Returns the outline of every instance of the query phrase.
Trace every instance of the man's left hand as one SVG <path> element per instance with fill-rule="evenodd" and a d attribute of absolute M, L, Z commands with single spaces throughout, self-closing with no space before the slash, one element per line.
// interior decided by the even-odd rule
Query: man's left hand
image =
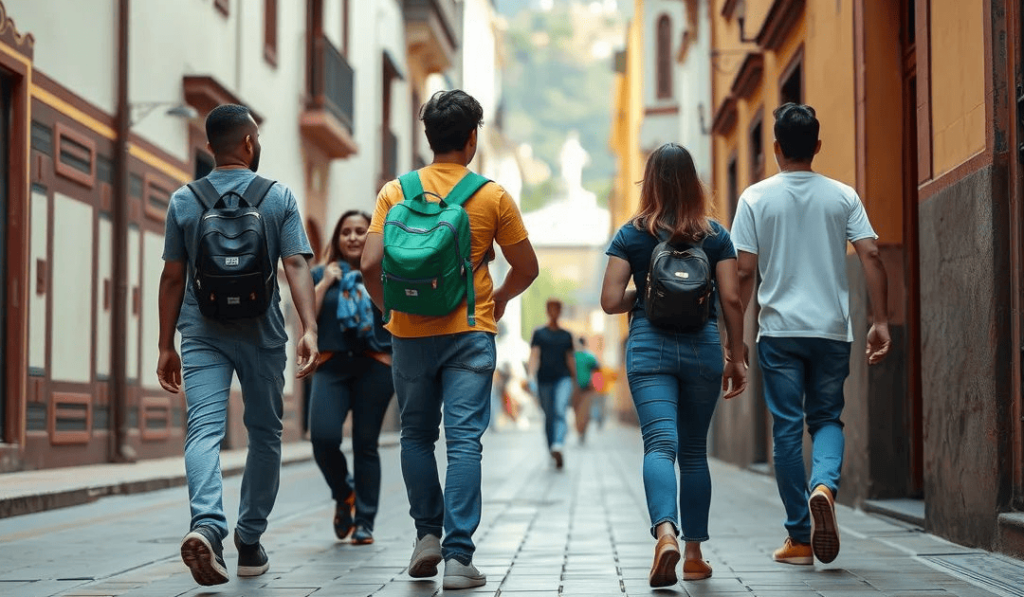
<path fill-rule="evenodd" d="M 318 343 L 317 332 L 310 331 L 305 333 L 300 339 L 297 346 L 298 368 L 296 378 L 300 379 L 306 377 L 315 371 L 319 360 L 319 352 L 317 346 Z"/>

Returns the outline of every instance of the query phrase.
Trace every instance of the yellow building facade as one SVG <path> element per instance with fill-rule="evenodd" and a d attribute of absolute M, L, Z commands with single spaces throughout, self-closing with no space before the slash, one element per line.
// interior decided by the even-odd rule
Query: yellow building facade
<path fill-rule="evenodd" d="M 841 501 L 884 510 L 889 498 L 912 498 L 918 505 L 919 522 L 927 529 L 963 543 L 1022 554 L 1015 512 L 1024 505 L 1024 433 L 1021 429 L 1022 238 L 1020 122 L 1023 109 L 1015 93 L 1021 84 L 1021 1 L 1010 0 L 714 0 L 709 8 L 712 31 L 713 175 L 717 212 L 729 222 L 744 188 L 779 171 L 773 155 L 773 110 L 789 100 L 814 106 L 821 124 L 822 149 L 813 166 L 818 172 L 853 186 L 862 198 L 879 239 L 889 278 L 889 305 L 869 305 L 858 259 L 850 255 L 851 314 L 856 336 L 846 394 L 847 448 Z M 712 448 L 717 456 L 741 465 L 771 462 L 770 420 L 761 407 L 719 410 Z M 886 364 L 869 369 L 861 357 L 871 309 L 887 309 L 895 347 Z M 741 399 L 758 402 L 755 366 L 751 393 Z M 754 444 L 734 438 L 760 438 Z"/>

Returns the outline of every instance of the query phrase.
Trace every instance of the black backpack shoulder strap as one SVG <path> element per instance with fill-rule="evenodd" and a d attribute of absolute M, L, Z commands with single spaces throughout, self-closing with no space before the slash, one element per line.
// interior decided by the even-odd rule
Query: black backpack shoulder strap
<path fill-rule="evenodd" d="M 268 193 L 270 189 L 276 182 L 256 175 L 246 189 L 242 197 L 248 205 L 254 208 L 258 208 L 260 204 Z"/>
<path fill-rule="evenodd" d="M 215 207 L 220 198 L 216 189 L 208 179 L 205 177 L 187 184 L 188 187 L 196 197 L 203 208 L 204 212 Z"/>

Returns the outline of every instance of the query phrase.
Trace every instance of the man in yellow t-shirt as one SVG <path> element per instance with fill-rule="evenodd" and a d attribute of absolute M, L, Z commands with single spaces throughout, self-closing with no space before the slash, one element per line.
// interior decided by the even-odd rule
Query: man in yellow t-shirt
<path fill-rule="evenodd" d="M 470 221 L 473 264 L 485 263 L 496 241 L 511 268 L 502 285 L 496 290 L 486 265 L 475 270 L 476 326 L 468 325 L 466 302 L 447 315 L 434 317 L 392 312 L 387 329 L 393 334 L 393 374 L 401 418 L 401 463 L 417 537 L 408 572 L 415 578 L 435 576 L 442 558 L 445 562 L 443 589 L 460 589 L 485 585 L 486 577 L 471 563 L 475 549 L 472 538 L 481 518 L 481 438 L 490 420 L 490 395 L 495 362 L 495 333 L 508 301 L 523 292 L 538 275 L 538 262 L 516 205 L 500 184 L 487 183 L 463 204 Z M 483 111 L 477 100 L 460 90 L 438 92 L 423 107 L 420 115 L 434 158 L 433 163 L 418 171 L 423 190 L 444 198 L 465 175 L 477 149 L 477 130 L 482 123 Z M 360 262 L 365 284 L 375 304 L 383 310 L 381 275 L 384 223 L 389 210 L 404 199 L 398 180 L 387 183 L 380 191 Z M 447 444 L 447 474 L 444 492 L 440 485 L 434 451 L 443 414 Z"/>

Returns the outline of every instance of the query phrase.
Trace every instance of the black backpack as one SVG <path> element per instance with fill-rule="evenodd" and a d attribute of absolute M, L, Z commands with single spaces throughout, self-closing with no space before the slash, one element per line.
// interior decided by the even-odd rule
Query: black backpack
<path fill-rule="evenodd" d="M 647 277 L 644 305 L 647 318 L 654 326 L 673 332 L 689 332 L 701 329 L 709 320 L 714 284 L 707 255 L 703 249 L 703 239 L 697 243 L 688 245 L 676 243 L 664 239 L 655 247 L 651 256 Z"/>
<path fill-rule="evenodd" d="M 220 195 L 206 177 L 188 184 L 203 208 L 197 230 L 196 249 L 193 266 L 192 290 L 201 312 L 206 317 L 225 320 L 257 317 L 263 314 L 270 305 L 276 285 L 276 268 L 269 255 L 264 220 L 258 209 L 261 202 L 276 182 L 256 176 L 241 195 L 233 191 Z M 231 194 L 238 198 L 237 207 L 228 207 Z"/>

